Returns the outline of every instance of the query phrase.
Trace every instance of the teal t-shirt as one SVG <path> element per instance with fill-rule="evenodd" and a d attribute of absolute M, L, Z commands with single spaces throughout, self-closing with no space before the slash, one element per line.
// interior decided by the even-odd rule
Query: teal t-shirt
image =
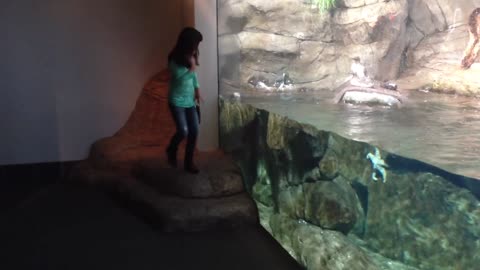
<path fill-rule="evenodd" d="M 195 107 L 194 94 L 196 88 L 199 88 L 199 85 L 196 73 L 191 71 L 187 68 L 183 66 L 178 65 L 173 61 L 169 61 L 169 69 L 171 73 L 171 78 L 169 88 L 169 102 L 177 107 L 181 107 L 186 108 Z"/>

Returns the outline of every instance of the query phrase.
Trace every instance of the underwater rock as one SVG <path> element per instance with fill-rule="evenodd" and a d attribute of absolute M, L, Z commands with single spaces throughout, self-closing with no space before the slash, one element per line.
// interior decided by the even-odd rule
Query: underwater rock
<path fill-rule="evenodd" d="M 225 152 L 230 152 L 235 149 L 239 149 L 245 145 L 245 139 L 247 135 L 247 132 L 252 132 L 255 130 L 247 130 L 242 127 L 252 125 L 256 115 L 255 108 L 243 105 L 237 102 L 231 102 L 220 99 L 219 104 L 219 109 L 221 112 L 219 115 L 219 122 L 220 144 Z"/>
<path fill-rule="evenodd" d="M 371 165 L 365 157 L 370 150 L 370 146 L 367 144 L 350 140 L 333 133 L 329 133 L 328 142 L 328 148 L 327 152 L 331 152 L 336 155 L 339 174 L 340 174 L 347 179 L 354 179 L 364 185 L 366 185 L 370 182 L 372 170 L 371 169 Z"/>
<path fill-rule="evenodd" d="M 230 133 L 234 130 L 247 125 L 254 120 L 256 112 L 254 107 L 248 106 L 239 103 L 235 103 L 227 102 L 229 103 L 220 102 L 222 114 L 220 115 L 220 119 L 221 131 L 226 134 L 226 133 Z"/>
<path fill-rule="evenodd" d="M 360 202 L 355 192 L 348 182 L 341 178 L 338 178 L 333 181 L 322 181 L 314 183 L 304 183 L 305 209 L 305 220 L 310 223 L 325 229 L 329 229 L 339 231 L 346 234 L 354 227 L 358 219 L 362 217 Z"/>
<path fill-rule="evenodd" d="M 294 219 L 305 219 L 305 197 L 303 185 L 293 186 L 281 190 L 278 196 L 278 206 L 279 212 L 284 214 Z"/>
<path fill-rule="evenodd" d="M 326 141 L 323 141 L 316 138 L 324 136 L 326 140 L 328 134 L 320 132 L 313 127 L 305 124 L 301 124 L 286 117 L 271 113 L 268 113 L 267 119 L 266 142 L 270 149 L 279 150 L 285 150 L 290 149 L 290 152 L 298 152 L 298 159 L 308 153 L 310 154 L 309 158 L 319 159 L 324 155 L 326 148 Z"/>
<path fill-rule="evenodd" d="M 470 191 L 455 186 L 441 177 L 428 173 L 391 173 L 389 182 L 384 185 L 371 184 L 364 240 L 370 248 L 389 258 L 401 260 L 407 264 L 417 266 L 421 269 L 452 269 L 452 267 L 459 269 L 475 269 L 480 262 L 480 257 L 477 256 L 480 245 L 480 226 L 480 202 Z M 403 241 L 396 241 L 400 236 Z"/>
<path fill-rule="evenodd" d="M 353 269 L 358 270 L 415 270 L 413 268 L 377 255 L 356 245 L 349 239 L 341 233 L 329 230 L 325 230 L 307 223 L 299 222 L 284 215 L 278 214 L 274 214 L 270 216 L 270 227 L 273 235 L 288 252 L 303 266 L 310 270 L 349 270 Z"/>
<path fill-rule="evenodd" d="M 271 181 L 270 181 L 265 162 L 263 159 L 259 159 L 256 165 L 256 169 L 255 174 L 256 179 L 253 179 L 254 183 L 252 190 L 252 195 L 255 200 L 267 206 L 274 206 L 273 198 Z"/>
<path fill-rule="evenodd" d="M 267 206 L 273 206 L 272 189 L 271 185 L 269 184 L 264 184 L 260 182 L 258 182 L 254 184 L 252 191 L 252 195 L 255 200 Z"/>
<path fill-rule="evenodd" d="M 388 162 L 388 180 L 384 183 L 370 179 L 373 172 L 372 164 L 366 157 L 368 153 L 375 153 L 375 146 L 347 139 L 333 133 L 313 130 L 311 126 L 298 123 L 256 108 L 257 133 L 242 133 L 255 138 L 253 145 L 246 145 L 233 156 L 244 170 L 249 166 L 255 168 L 255 173 L 250 174 L 252 185 L 262 181 L 256 189 L 268 194 L 268 206 L 277 210 L 284 217 L 279 221 L 272 217 L 269 224 L 274 235 L 290 253 L 303 264 L 315 261 L 320 254 L 300 253 L 299 249 L 305 248 L 302 243 L 293 244 L 299 236 L 295 234 L 297 226 L 309 225 L 320 233 L 326 228 L 349 234 L 349 238 L 358 238 L 354 242 L 372 257 L 388 258 L 421 269 L 475 269 L 480 262 L 478 251 L 480 247 L 480 201 L 465 184 L 446 172 L 430 168 L 412 160 L 407 167 L 396 166 Z M 405 266 L 392 267 L 397 264 L 390 261 L 387 269 L 410 269 Z M 318 243 L 311 249 L 324 248 L 334 248 L 325 243 Z M 379 149 L 382 158 L 387 162 L 391 154 Z M 250 131 L 250 125 L 243 128 Z M 259 174 L 258 167 L 263 168 Z"/>
<path fill-rule="evenodd" d="M 316 167 L 311 170 L 312 171 L 307 171 L 304 175 L 302 182 L 312 182 L 328 180 L 334 180 L 332 179 L 325 179 L 325 178 L 321 173 L 319 167 Z"/>
<path fill-rule="evenodd" d="M 272 234 L 272 230 L 269 223 L 272 215 L 274 214 L 274 210 L 273 207 L 266 206 L 262 204 L 257 202 L 257 206 L 259 213 L 260 222 L 261 226 L 271 234 Z"/>
<path fill-rule="evenodd" d="M 289 140 L 295 136 L 298 130 L 298 129 L 294 127 L 298 124 L 297 123 L 288 119 L 288 118 L 273 114 L 269 114 L 268 118 L 267 137 L 267 142 L 268 146 L 272 149 L 276 149 L 278 150 L 287 147 Z"/>
<path fill-rule="evenodd" d="M 319 166 L 320 174 L 323 178 L 327 179 L 332 180 L 337 177 L 339 173 L 338 160 L 336 154 L 332 151 L 327 150 L 321 161 L 319 162 Z"/>
<path fill-rule="evenodd" d="M 269 153 L 266 159 L 270 179 L 277 178 L 280 187 L 284 187 L 301 184 L 303 180 L 309 180 L 308 177 L 316 177 L 312 174 L 309 175 L 305 172 L 311 172 L 318 167 L 318 163 L 325 153 L 328 133 L 315 134 L 305 126 L 303 128 L 295 122 L 273 114 L 268 114 L 268 131 L 272 131 L 271 135 L 267 135 L 267 146 Z M 272 125 L 272 119 L 279 122 Z M 316 180 L 327 180 L 325 179 L 313 179 Z M 277 132 L 282 129 L 284 132 Z M 277 143 L 279 138 L 281 142 Z M 317 138 L 323 138 L 320 140 Z"/>

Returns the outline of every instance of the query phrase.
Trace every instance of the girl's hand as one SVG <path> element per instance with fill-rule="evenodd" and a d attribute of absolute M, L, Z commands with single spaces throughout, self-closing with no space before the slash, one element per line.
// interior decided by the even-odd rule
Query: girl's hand
<path fill-rule="evenodd" d="M 195 92 L 195 96 L 194 98 L 196 103 L 199 104 L 203 104 L 204 102 L 204 101 L 200 94 L 200 91 L 197 89 Z"/>

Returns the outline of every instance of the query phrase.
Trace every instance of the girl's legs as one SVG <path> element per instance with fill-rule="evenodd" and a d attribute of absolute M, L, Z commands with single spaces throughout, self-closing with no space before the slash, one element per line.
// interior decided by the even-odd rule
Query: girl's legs
<path fill-rule="evenodd" d="M 184 164 L 185 168 L 188 172 L 194 173 L 198 173 L 198 170 L 195 166 L 193 162 L 193 157 L 196 145 L 196 140 L 198 136 L 198 117 L 197 112 L 195 107 L 187 108 L 183 108 L 172 105 L 169 105 L 172 116 L 175 122 L 177 131 L 174 136 L 173 136 L 167 149 L 168 160 L 169 164 L 176 168 L 177 164 L 177 154 L 178 146 L 183 139 L 187 136 L 187 141 Z"/>
<path fill-rule="evenodd" d="M 184 164 L 185 168 L 188 172 L 194 173 L 198 173 L 198 170 L 194 164 L 193 159 L 195 149 L 196 145 L 196 141 L 198 136 L 199 126 L 198 114 L 196 108 L 197 107 L 193 107 L 185 109 L 186 119 L 187 124 L 188 128 L 187 140 L 185 156 Z"/>
<path fill-rule="evenodd" d="M 168 148 L 167 146 L 167 151 L 168 161 L 171 166 L 176 167 L 177 165 L 177 156 L 178 146 L 182 140 L 186 137 L 188 133 L 188 129 L 186 117 L 185 108 L 178 107 L 171 104 L 169 104 L 169 108 L 176 126 L 176 132 L 171 139 Z"/>

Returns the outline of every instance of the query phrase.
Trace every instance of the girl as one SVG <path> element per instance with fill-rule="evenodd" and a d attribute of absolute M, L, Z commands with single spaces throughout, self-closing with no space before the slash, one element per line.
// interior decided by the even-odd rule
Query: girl
<path fill-rule="evenodd" d="M 171 78 L 169 88 L 169 107 L 176 126 L 176 132 L 172 138 L 167 149 L 167 155 L 169 164 L 175 168 L 177 165 L 177 154 L 178 146 L 183 139 L 187 137 L 186 152 L 185 150 L 184 168 L 187 172 L 195 174 L 199 172 L 198 168 L 194 165 L 193 158 L 199 126 L 199 115 L 197 114 L 196 105 L 200 100 L 199 86 L 195 69 L 199 64 L 198 59 L 199 53 L 198 48 L 199 44 L 203 39 L 202 34 L 194 28 L 188 27 L 183 29 L 178 38 L 176 45 L 169 55 L 168 60 L 168 67 L 171 74 Z"/>

